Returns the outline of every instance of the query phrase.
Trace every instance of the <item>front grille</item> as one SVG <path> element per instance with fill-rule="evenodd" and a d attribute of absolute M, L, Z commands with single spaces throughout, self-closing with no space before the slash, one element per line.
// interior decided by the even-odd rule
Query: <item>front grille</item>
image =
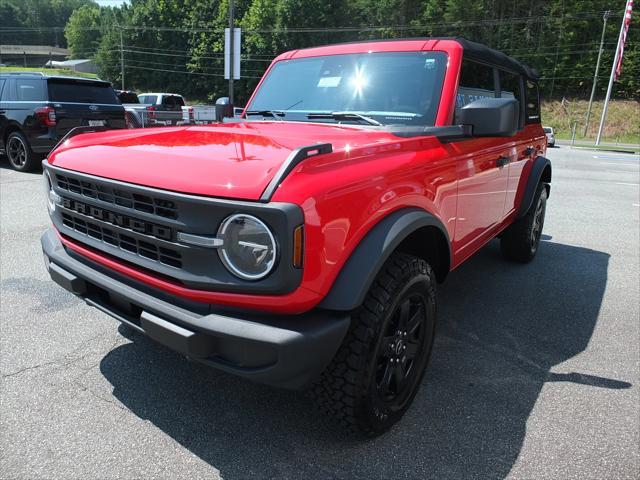
<path fill-rule="evenodd" d="M 123 265 L 195 290 L 279 295 L 291 292 L 300 285 L 303 270 L 294 268 L 291 262 L 281 261 L 272 274 L 258 283 L 236 279 L 222 264 L 217 249 L 187 244 L 178 241 L 178 233 L 213 236 L 224 219 L 239 211 L 259 217 L 275 232 L 290 232 L 305 221 L 302 210 L 293 205 L 222 199 L 149 187 L 69 170 L 44 162 L 45 172 L 49 175 L 56 198 L 56 208 L 49 212 L 55 228 L 64 236 Z M 286 234 L 278 236 L 283 258 L 291 258 L 293 236 Z"/>
<path fill-rule="evenodd" d="M 65 197 L 61 197 L 61 204 L 64 208 L 81 214 L 86 217 L 90 217 L 94 220 L 131 231 L 154 237 L 161 240 L 172 241 L 173 235 L 171 228 L 153 223 L 134 218 L 97 207 Z"/>
<path fill-rule="evenodd" d="M 177 219 L 177 209 L 175 203 L 171 200 L 156 198 L 146 195 L 127 191 L 104 184 L 99 184 L 89 180 L 79 180 L 68 175 L 56 174 L 57 184 L 59 188 L 90 198 L 127 208 L 160 216 L 166 218 L 173 219 Z"/>
<path fill-rule="evenodd" d="M 129 252 L 154 261 L 176 268 L 182 268 L 182 261 L 180 253 L 172 249 L 160 246 L 119 232 L 114 229 L 108 228 L 97 223 L 68 212 L 62 212 L 62 220 L 63 224 L 77 232 Z"/>

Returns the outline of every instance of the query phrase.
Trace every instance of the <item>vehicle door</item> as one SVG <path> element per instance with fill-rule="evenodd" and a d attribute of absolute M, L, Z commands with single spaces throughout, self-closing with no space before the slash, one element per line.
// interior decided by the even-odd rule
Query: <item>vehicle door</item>
<path fill-rule="evenodd" d="M 505 158 L 504 139 L 499 138 L 477 137 L 447 144 L 450 155 L 456 159 L 458 182 L 458 198 L 453 249 L 460 261 L 472 253 L 489 239 L 502 219 L 508 180 L 508 158 Z M 489 65 L 463 60 L 456 100 L 456 112 L 465 105 L 481 98 L 497 98 L 499 94 L 496 69 Z"/>
<path fill-rule="evenodd" d="M 0 150 L 4 149 L 4 145 L 3 141 L 8 122 L 7 117 L 6 111 L 4 107 L 4 103 L 2 99 L 2 94 L 4 86 L 6 82 L 5 78 L 0 78 Z"/>
<path fill-rule="evenodd" d="M 3 91 L 3 108 L 7 117 L 8 122 L 17 125 L 26 137 L 31 148 L 38 152 L 50 147 L 52 142 L 49 129 L 36 115 L 36 109 L 46 107 L 46 97 L 45 82 L 43 78 L 23 78 L 17 76 L 8 80 Z M 8 95 L 4 96 L 5 90 Z"/>
<path fill-rule="evenodd" d="M 533 160 L 532 154 L 536 153 L 536 146 L 532 140 L 533 135 L 530 129 L 526 128 L 525 114 L 526 108 L 524 90 L 524 80 L 521 75 L 501 69 L 499 71 L 500 93 L 501 98 L 515 98 L 520 103 L 520 115 L 518 133 L 510 139 L 505 139 L 503 156 L 509 160 L 508 167 L 508 182 L 503 213 L 504 219 L 513 213 L 516 207 L 516 199 L 519 189 L 519 185 L 525 169 Z"/>
<path fill-rule="evenodd" d="M 113 89 L 109 83 L 89 80 L 58 78 L 48 78 L 48 87 L 49 99 L 56 112 L 56 137 L 60 138 L 67 134 L 72 128 L 80 126 L 88 126 L 105 127 L 113 129 L 125 128 L 124 108 L 120 103 Z"/>

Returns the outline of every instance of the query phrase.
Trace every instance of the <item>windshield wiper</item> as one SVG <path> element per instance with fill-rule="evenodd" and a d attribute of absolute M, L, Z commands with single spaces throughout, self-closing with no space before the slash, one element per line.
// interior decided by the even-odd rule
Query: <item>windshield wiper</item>
<path fill-rule="evenodd" d="M 307 119 L 320 119 L 327 118 L 339 120 L 360 120 L 370 125 L 381 126 L 383 124 L 371 118 L 356 112 L 320 112 L 318 113 L 311 113 L 307 114 Z"/>
<path fill-rule="evenodd" d="M 260 115 L 264 117 L 270 116 L 271 117 L 275 119 L 280 121 L 285 115 L 285 113 L 281 111 L 269 110 L 251 110 L 245 112 L 245 116 L 256 115 Z"/>

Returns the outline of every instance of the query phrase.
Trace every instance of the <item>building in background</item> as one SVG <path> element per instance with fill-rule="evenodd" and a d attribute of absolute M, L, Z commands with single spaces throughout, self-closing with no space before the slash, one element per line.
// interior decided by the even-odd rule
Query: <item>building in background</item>
<path fill-rule="evenodd" d="M 71 70 L 77 72 L 92 73 L 97 74 L 98 70 L 97 66 L 94 60 L 90 59 L 73 59 L 75 60 L 58 61 L 52 60 L 47 62 L 45 65 L 47 67 Z"/>
<path fill-rule="evenodd" d="M 56 47 L 45 45 L 0 45 L 0 63 L 10 66 L 33 67 L 41 67 L 50 61 L 65 61 L 70 55 L 70 51 L 65 48 Z"/>

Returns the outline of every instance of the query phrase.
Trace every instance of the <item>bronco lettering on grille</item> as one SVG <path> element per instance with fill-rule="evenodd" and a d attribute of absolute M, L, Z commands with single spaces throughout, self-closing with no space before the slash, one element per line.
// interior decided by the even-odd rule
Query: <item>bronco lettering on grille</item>
<path fill-rule="evenodd" d="M 159 239 L 170 241 L 172 240 L 172 233 L 170 228 L 133 218 L 122 214 L 116 213 L 78 201 L 62 197 L 62 206 L 68 209 L 104 222 L 140 233 L 153 236 Z"/>

